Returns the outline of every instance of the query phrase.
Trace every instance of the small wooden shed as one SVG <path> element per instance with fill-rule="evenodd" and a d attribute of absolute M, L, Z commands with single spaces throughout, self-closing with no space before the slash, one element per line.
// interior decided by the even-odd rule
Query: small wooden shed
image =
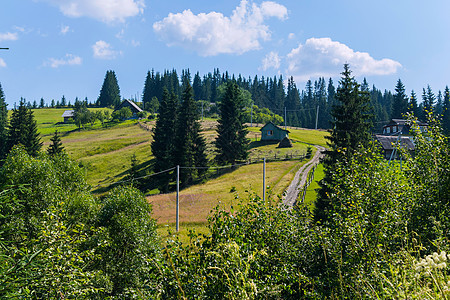
<path fill-rule="evenodd" d="M 269 122 L 260 129 L 261 133 L 261 141 L 278 141 L 278 142 L 282 140 L 286 137 L 288 138 L 289 131 L 281 128 L 277 126 L 271 122 Z"/>
<path fill-rule="evenodd" d="M 74 110 L 67 110 L 62 114 L 63 120 L 64 118 L 64 123 L 68 123 L 70 119 L 73 119 L 74 117 Z"/>

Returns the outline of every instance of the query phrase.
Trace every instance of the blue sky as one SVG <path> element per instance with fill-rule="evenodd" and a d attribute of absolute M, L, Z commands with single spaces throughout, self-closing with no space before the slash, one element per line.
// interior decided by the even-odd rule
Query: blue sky
<path fill-rule="evenodd" d="M 10 105 L 23 97 L 30 101 L 44 99 L 48 103 L 53 99 L 60 100 L 63 95 L 72 102 L 77 97 L 94 101 L 98 96 L 106 71 L 111 69 L 116 72 L 122 96 L 128 98 L 142 92 L 147 70 L 162 71 L 175 68 L 181 75 L 181 69 L 189 68 L 192 74 L 198 71 L 202 75 L 216 68 L 246 77 L 284 75 L 293 76 L 299 88 L 303 89 L 307 79 L 316 80 L 319 76 L 332 77 L 337 82 L 344 63 L 348 63 L 359 81 L 364 77 L 378 88 L 393 90 L 399 77 L 405 84 L 408 94 L 413 88 L 419 96 L 428 83 L 436 93 L 449 84 L 450 22 L 450 1 L 382 0 L 377 1 L 335 0 L 224 1 L 146 0 L 3 0 L 0 15 L 0 47 L 10 47 L 8 51 L 0 50 L 0 82 Z"/>

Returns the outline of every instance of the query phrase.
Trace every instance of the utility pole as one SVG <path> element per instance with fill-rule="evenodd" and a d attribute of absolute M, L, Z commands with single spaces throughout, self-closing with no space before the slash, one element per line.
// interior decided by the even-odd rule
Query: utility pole
<path fill-rule="evenodd" d="M 318 125 L 318 121 L 319 109 L 319 104 L 317 107 L 316 114 L 316 118 L 315 129 L 317 130 Z"/>
<path fill-rule="evenodd" d="M 180 231 L 179 230 L 179 165 L 177 165 L 177 184 L 176 191 L 177 189 L 176 196 L 176 232 Z"/>
<path fill-rule="evenodd" d="M 266 175 L 265 177 L 266 169 L 266 159 L 264 156 L 263 167 L 263 203 L 265 202 L 266 186 L 265 181 Z"/>
<path fill-rule="evenodd" d="M 287 130 L 286 119 L 287 114 L 286 111 L 286 107 L 284 107 L 284 120 L 285 130 Z"/>

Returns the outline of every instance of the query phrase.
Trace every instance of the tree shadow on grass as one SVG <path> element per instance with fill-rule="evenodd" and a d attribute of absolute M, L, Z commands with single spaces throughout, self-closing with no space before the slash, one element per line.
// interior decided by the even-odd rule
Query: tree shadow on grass
<path fill-rule="evenodd" d="M 253 141 L 249 144 L 249 148 L 251 149 L 260 147 L 268 145 L 275 145 L 279 144 L 279 141 Z"/>

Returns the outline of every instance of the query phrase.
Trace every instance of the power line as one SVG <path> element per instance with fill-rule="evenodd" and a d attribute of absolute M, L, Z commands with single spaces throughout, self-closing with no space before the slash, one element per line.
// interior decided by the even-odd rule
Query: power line
<path fill-rule="evenodd" d="M 172 167 L 172 168 L 155 173 L 143 176 L 136 178 L 129 179 L 111 183 L 112 184 L 100 184 L 95 187 L 98 187 L 122 183 L 136 180 L 145 178 L 154 176 L 159 175 L 163 173 L 169 172 L 175 169 L 176 169 L 176 167 Z"/>

